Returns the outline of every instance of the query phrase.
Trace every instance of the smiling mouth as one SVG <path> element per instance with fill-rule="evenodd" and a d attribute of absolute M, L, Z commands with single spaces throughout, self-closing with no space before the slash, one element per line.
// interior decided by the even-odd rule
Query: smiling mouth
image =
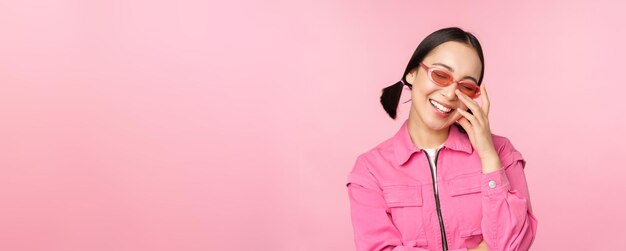
<path fill-rule="evenodd" d="M 431 99 L 429 101 L 433 107 L 434 107 L 442 113 L 448 114 L 449 113 L 453 110 L 452 109 L 445 106 L 439 103 L 438 102 Z"/>

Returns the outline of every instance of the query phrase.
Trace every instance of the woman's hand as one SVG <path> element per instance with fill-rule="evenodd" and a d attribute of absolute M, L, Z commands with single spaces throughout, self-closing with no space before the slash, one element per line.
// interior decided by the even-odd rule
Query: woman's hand
<path fill-rule="evenodd" d="M 483 240 L 477 247 L 468 249 L 468 251 L 489 251 L 489 249 L 485 241 Z"/>
<path fill-rule="evenodd" d="M 472 114 L 459 108 L 456 109 L 462 116 L 457 122 L 463 127 L 468 134 L 471 143 L 481 159 L 483 166 L 483 173 L 486 173 L 498 170 L 501 166 L 501 162 L 493 144 L 488 118 L 489 106 L 490 105 L 486 89 L 484 83 L 480 87 L 481 91 L 482 107 L 479 106 L 477 102 L 461 92 L 456 88 L 455 93 L 459 98 L 472 112 Z"/>

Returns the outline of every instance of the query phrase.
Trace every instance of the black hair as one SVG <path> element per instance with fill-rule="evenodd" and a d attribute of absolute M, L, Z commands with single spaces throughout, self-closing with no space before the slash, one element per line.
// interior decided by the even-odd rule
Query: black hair
<path fill-rule="evenodd" d="M 451 27 L 438 30 L 427 36 L 418 46 L 414 52 L 402 76 L 401 80 L 390 86 L 383 88 L 380 101 L 384 109 L 392 119 L 396 119 L 397 109 L 402 91 L 405 84 L 412 90 L 412 85 L 407 82 L 405 78 L 408 73 L 419 65 L 428 54 L 436 47 L 443 43 L 451 41 L 455 41 L 467 44 L 474 48 L 476 51 L 482 64 L 480 76 L 477 84 L 480 85 L 482 81 L 484 72 L 484 58 L 482 48 L 477 38 L 471 33 L 465 31 L 457 27 Z M 461 131 L 464 131 L 460 125 L 457 125 Z"/>

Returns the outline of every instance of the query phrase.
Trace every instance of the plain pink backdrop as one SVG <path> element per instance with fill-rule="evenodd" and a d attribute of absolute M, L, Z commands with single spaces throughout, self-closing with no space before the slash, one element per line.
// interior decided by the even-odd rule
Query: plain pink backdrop
<path fill-rule="evenodd" d="M 381 89 L 398 81 L 417 44 L 429 33 L 442 27 L 458 26 L 476 34 L 484 47 L 486 62 L 485 82 L 492 100 L 491 123 L 493 132 L 508 137 L 527 160 L 526 173 L 539 227 L 533 250 L 623 250 L 626 221 L 625 120 L 624 116 L 626 39 L 623 1 L 509 1 L 209 1 L 97 1 L 59 0 L 53 1 L 11 0 L 0 2 L 0 250 L 353 250 L 354 246 L 345 179 L 358 155 L 394 134 L 408 114 L 408 103 L 400 107 L 399 121 L 390 120 L 378 102 Z"/>

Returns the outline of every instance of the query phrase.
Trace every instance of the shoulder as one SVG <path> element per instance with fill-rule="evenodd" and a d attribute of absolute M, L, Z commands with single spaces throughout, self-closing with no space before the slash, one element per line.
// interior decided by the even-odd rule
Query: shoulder
<path fill-rule="evenodd" d="M 386 167 L 391 166 L 392 161 L 395 161 L 393 142 L 393 138 L 389 138 L 380 143 L 377 144 L 365 151 L 361 153 L 357 156 L 353 166 L 348 176 L 348 183 L 358 183 L 365 187 L 374 188 L 379 187 L 378 182 L 377 174 Z"/>
<path fill-rule="evenodd" d="M 525 160 L 522 155 L 521 152 L 516 149 L 511 141 L 507 137 L 495 134 L 492 133 L 492 139 L 495 149 L 499 156 L 503 166 L 506 168 L 518 161 L 522 161 L 522 166 L 525 166 Z"/>
<path fill-rule="evenodd" d="M 393 138 L 389 138 L 377 144 L 363 152 L 358 155 L 356 159 L 356 164 L 368 166 L 372 166 L 373 163 L 377 163 L 383 161 L 392 161 L 394 156 L 394 147 Z"/>

